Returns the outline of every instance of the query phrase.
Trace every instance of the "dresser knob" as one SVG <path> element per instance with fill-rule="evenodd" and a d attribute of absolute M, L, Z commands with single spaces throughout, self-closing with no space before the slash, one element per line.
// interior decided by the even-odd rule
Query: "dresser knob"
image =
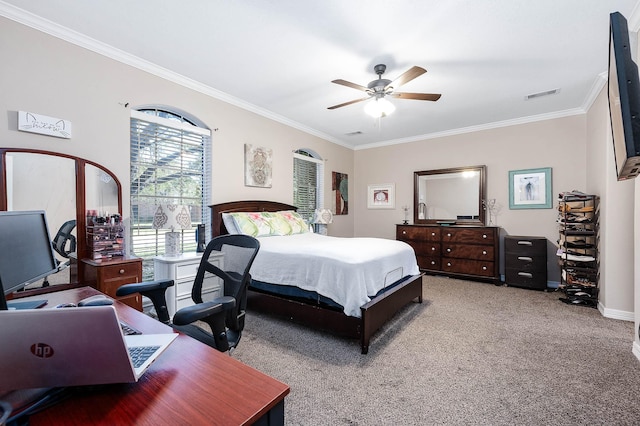
<path fill-rule="evenodd" d="M 124 274 L 125 272 L 125 270 L 124 269 L 120 269 L 119 272 L 119 274 Z"/>
<path fill-rule="evenodd" d="M 449 266 L 451 266 L 453 265 L 449 262 L 448 261 L 447 266 L 451 267 Z"/>
<path fill-rule="evenodd" d="M 435 251 L 436 249 L 436 247 L 432 247 L 432 251 Z"/>
<path fill-rule="evenodd" d="M 451 248 L 447 248 L 446 250 L 449 254 L 452 250 Z"/>
<path fill-rule="evenodd" d="M 483 238 L 486 239 L 487 237 L 487 235 L 485 234 L 483 234 Z"/>
<path fill-rule="evenodd" d="M 435 261 L 431 261 L 431 264 L 434 265 L 435 265 L 436 262 Z"/>
<path fill-rule="evenodd" d="M 447 236 L 450 237 L 451 237 L 451 233 L 447 233 Z"/>
<path fill-rule="evenodd" d="M 430 235 L 435 236 L 435 232 L 431 232 L 433 233 Z"/>
<path fill-rule="evenodd" d="M 407 232 L 403 230 L 402 233 L 404 235 L 406 235 Z"/>
<path fill-rule="evenodd" d="M 488 269 L 486 268 L 488 267 L 484 266 L 481 268 L 485 271 Z"/>
<path fill-rule="evenodd" d="M 487 254 L 487 251 L 483 250 L 482 254 L 485 255 Z"/>

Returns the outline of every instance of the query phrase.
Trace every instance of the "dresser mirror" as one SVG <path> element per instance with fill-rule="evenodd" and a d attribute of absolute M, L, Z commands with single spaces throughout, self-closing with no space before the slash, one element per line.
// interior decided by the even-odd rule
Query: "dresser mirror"
<path fill-rule="evenodd" d="M 116 177 L 108 170 L 98 164 L 73 156 L 48 151 L 10 148 L 0 148 L 0 210 L 45 210 L 51 239 L 54 239 L 57 232 L 66 221 L 75 220 L 77 224 L 71 233 L 75 238 L 77 259 L 87 257 L 86 231 L 86 210 L 93 209 L 102 214 L 107 213 L 111 214 L 121 212 L 122 207 L 121 186 Z M 82 270 L 77 270 L 74 276 L 76 281 L 81 280 L 84 275 Z M 67 259 L 56 253 L 57 260 L 64 263 Z M 60 281 L 52 277 L 49 281 L 53 285 Z M 78 269 L 83 267 L 78 262 Z"/>
<path fill-rule="evenodd" d="M 485 198 L 486 166 L 479 166 L 465 167 L 420 171 L 414 172 L 414 224 L 445 223 L 476 224 L 482 226 L 485 222 L 485 211 L 481 202 Z"/>

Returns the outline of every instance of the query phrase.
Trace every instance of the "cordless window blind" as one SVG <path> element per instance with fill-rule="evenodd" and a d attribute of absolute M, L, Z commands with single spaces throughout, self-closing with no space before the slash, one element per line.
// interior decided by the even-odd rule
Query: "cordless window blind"
<path fill-rule="evenodd" d="M 322 160 L 298 153 L 294 153 L 294 159 L 293 176 L 294 186 L 293 203 L 297 208 L 302 217 L 309 222 L 313 219 L 314 209 L 322 207 L 323 172 L 323 164 Z"/>
<path fill-rule="evenodd" d="M 159 204 L 176 204 L 190 206 L 192 228 L 182 231 L 182 252 L 195 251 L 196 247 L 195 231 L 196 225 L 204 223 L 208 229 L 210 223 L 207 199 L 210 192 L 210 164 L 209 157 L 210 131 L 178 120 L 161 117 L 132 110 L 130 133 L 131 144 L 130 153 L 131 180 L 130 195 L 131 200 L 130 247 L 133 254 L 143 258 L 144 280 L 149 278 L 153 275 L 151 258 L 164 253 L 164 234 L 169 230 L 152 228 L 153 216 Z"/>

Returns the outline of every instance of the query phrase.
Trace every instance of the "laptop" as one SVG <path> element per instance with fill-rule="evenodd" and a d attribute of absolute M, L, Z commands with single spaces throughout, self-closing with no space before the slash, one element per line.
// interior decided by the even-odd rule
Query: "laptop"
<path fill-rule="evenodd" d="M 124 335 L 114 307 L 106 306 L 77 307 L 58 309 L 33 309 L 0 311 L 0 391 L 21 389 L 136 382 L 147 369 L 178 335 L 177 333 Z M 129 351 L 141 352 L 141 348 L 154 348 L 145 350 L 151 354 L 136 367 Z"/>

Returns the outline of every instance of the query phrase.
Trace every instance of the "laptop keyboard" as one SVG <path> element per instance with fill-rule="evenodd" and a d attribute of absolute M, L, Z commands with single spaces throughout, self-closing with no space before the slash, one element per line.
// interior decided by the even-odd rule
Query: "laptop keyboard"
<path fill-rule="evenodd" d="M 141 332 L 128 324 L 121 321 L 120 320 L 120 325 L 124 336 L 125 335 L 138 335 L 142 334 Z"/>
<path fill-rule="evenodd" d="M 131 359 L 135 368 L 139 367 L 161 347 L 159 346 L 145 346 L 141 347 L 130 347 L 128 348 Z"/>

